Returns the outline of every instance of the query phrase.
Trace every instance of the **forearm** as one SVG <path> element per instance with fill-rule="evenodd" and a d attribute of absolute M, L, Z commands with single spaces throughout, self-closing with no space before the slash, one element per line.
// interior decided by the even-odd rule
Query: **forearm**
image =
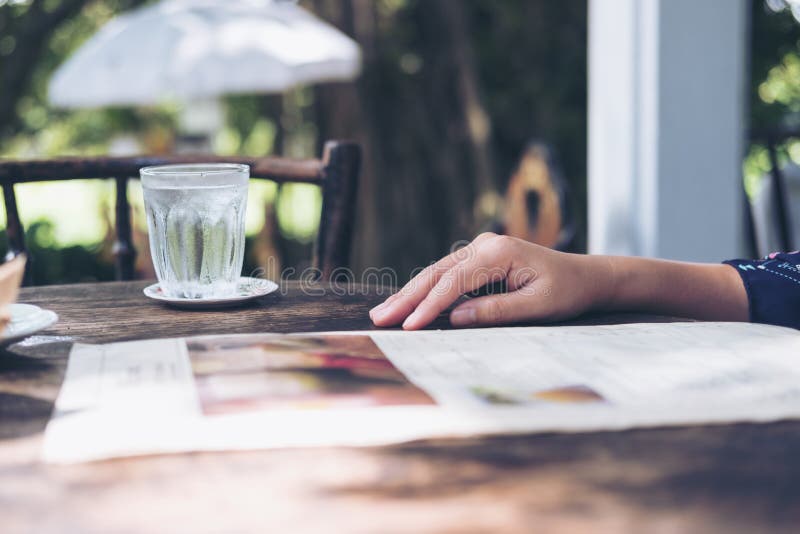
<path fill-rule="evenodd" d="M 724 264 L 699 264 L 631 257 L 599 256 L 588 256 L 595 264 L 594 268 L 601 274 L 597 309 L 612 311 L 637 311 L 705 320 L 734 321 L 748 321 L 748 298 L 742 281 L 736 270 Z"/>
<path fill-rule="evenodd" d="M 507 283 L 508 292 L 482 296 L 461 302 L 450 314 L 451 323 L 459 328 L 536 321 L 559 321 L 590 311 L 620 311 L 641 312 L 705 320 L 734 321 L 756 321 L 800 327 L 800 279 L 788 274 L 790 269 L 800 275 L 800 253 L 784 255 L 766 265 L 751 265 L 743 260 L 729 260 L 736 266 L 685 263 L 639 258 L 570 254 L 556 251 L 518 239 L 488 233 L 479 235 L 470 245 L 451 254 L 420 273 L 404 287 L 369 313 L 376 326 L 403 325 L 404 329 L 415 330 L 428 325 L 465 293 L 477 290 L 486 282 L 486 273 L 502 274 Z M 766 297 L 753 299 L 767 285 L 780 291 L 781 303 Z M 757 280 L 756 274 L 774 272 L 779 284 Z M 746 274 L 747 288 L 742 280 Z"/>

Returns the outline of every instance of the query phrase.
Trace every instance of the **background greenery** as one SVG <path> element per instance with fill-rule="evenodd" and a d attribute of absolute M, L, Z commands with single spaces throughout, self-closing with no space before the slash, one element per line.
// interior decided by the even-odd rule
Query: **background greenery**
<path fill-rule="evenodd" d="M 211 142 L 219 154 L 316 156 L 325 138 L 354 138 L 365 150 L 354 260 L 357 270 L 372 265 L 395 267 L 402 274 L 443 254 L 456 240 L 469 239 L 497 216 L 497 200 L 525 145 L 536 138 L 555 145 L 573 192 L 582 245 L 585 234 L 586 172 L 586 0 L 308 0 L 300 2 L 359 41 L 364 53 L 364 72 L 356 83 L 301 88 L 282 96 L 240 95 L 224 98 L 226 123 Z M 178 128 L 179 102 L 155 107 L 70 111 L 54 109 L 47 104 L 46 87 L 53 70 L 113 15 L 143 4 L 148 0 L 0 0 L 0 157 L 30 157 L 107 153 L 116 138 L 133 136 L 151 151 L 168 150 Z M 112 188 L 108 183 L 18 185 L 18 196 L 39 283 L 111 278 Z M 800 108 L 800 27 L 788 13 L 768 13 L 761 0 L 752 1 L 749 110 L 753 129 L 795 124 Z M 319 193 L 310 187 L 276 187 L 263 183 L 252 189 L 248 210 L 248 270 L 259 266 L 270 249 L 261 242 L 277 235 L 286 266 L 302 266 L 309 256 L 319 210 Z M 750 191 L 768 166 L 763 145 L 749 144 L 743 172 Z M 781 159 L 800 159 L 800 144 L 792 138 L 781 146 Z M 135 215 L 140 250 L 147 245 L 141 216 Z M 131 197 L 138 210 L 142 207 L 138 185 L 132 185 Z M 261 231 L 274 212 L 275 233 Z M 148 266 L 140 261 L 141 276 L 149 276 Z"/>

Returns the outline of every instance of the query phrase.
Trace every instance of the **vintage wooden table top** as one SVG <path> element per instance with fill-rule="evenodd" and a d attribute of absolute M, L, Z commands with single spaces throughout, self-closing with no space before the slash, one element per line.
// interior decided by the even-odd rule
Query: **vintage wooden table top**
<path fill-rule="evenodd" d="M 36 287 L 23 290 L 20 300 L 57 311 L 61 321 L 47 332 L 0 352 L 0 532 L 377 532 L 798 532 L 800 520 L 800 422 L 791 422 L 562 435 L 558 434 L 430 441 L 370 449 L 320 449 L 188 454 L 107 461 L 73 466 L 46 466 L 38 461 L 42 433 L 63 377 L 69 345 L 74 341 L 99 342 L 202 333 L 370 329 L 367 310 L 382 299 L 374 289 L 359 288 L 353 295 L 317 294 L 322 288 L 314 286 L 304 295 L 296 284 L 251 306 L 225 312 L 175 311 L 148 300 L 141 294 L 144 282 Z M 620 318 L 593 318 L 603 322 Z"/>

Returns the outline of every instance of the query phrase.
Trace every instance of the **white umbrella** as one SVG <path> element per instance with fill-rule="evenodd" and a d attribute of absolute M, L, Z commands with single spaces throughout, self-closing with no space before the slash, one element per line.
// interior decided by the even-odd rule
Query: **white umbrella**
<path fill-rule="evenodd" d="M 97 107 L 113 105 L 145 105 L 168 99 L 206 99 L 224 94 L 283 92 L 298 85 L 318 82 L 354 79 L 360 71 L 360 49 L 353 40 L 292 2 L 273 0 L 167 0 L 117 17 L 106 25 L 57 70 L 50 82 L 49 95 L 52 104 L 62 107 Z"/>

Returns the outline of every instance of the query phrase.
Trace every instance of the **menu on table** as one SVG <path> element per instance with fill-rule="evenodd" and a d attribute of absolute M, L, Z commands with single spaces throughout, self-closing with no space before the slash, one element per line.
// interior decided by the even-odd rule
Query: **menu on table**
<path fill-rule="evenodd" d="M 386 331 L 291 334 L 222 335 L 73 346 L 66 376 L 45 434 L 44 459 L 53 462 L 77 462 L 124 456 L 208 450 L 235 450 L 285 447 L 381 445 L 419 439 L 515 433 L 599 431 L 639 427 L 761 421 L 800 417 L 800 333 L 792 329 L 742 323 L 689 323 L 504 328 L 409 332 Z"/>

